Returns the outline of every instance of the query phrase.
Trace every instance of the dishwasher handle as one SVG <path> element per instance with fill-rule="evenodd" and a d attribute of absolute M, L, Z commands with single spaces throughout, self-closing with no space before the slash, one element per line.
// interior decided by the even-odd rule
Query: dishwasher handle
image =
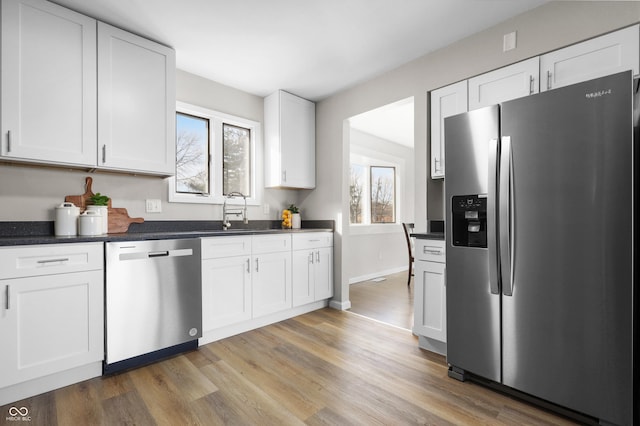
<path fill-rule="evenodd" d="M 125 253 L 119 253 L 119 260 L 123 261 L 125 260 L 129 260 L 146 259 L 162 257 L 176 257 L 189 256 L 193 255 L 193 249 L 174 249 L 176 250 L 153 251 L 144 251 Z"/>

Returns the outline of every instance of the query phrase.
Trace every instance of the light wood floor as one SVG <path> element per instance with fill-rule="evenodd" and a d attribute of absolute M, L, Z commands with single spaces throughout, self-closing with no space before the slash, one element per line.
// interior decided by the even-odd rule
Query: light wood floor
<path fill-rule="evenodd" d="M 0 408 L 0 424 L 4 421 L 10 406 L 27 407 L 32 418 L 30 425 L 300 425 L 405 425 L 420 424 L 443 425 L 552 425 L 571 424 L 567 420 L 469 382 L 464 383 L 448 378 L 444 358 L 418 349 L 416 339 L 409 331 L 387 325 L 347 312 L 324 309 L 203 346 L 196 351 L 113 376 L 94 379 L 8 405 Z"/>
<path fill-rule="evenodd" d="M 349 286 L 349 297 L 351 304 L 350 311 L 386 323 L 410 330 L 413 325 L 413 277 L 411 281 L 411 285 L 407 287 L 407 271 L 384 276 L 385 280 L 380 282 L 368 281 L 353 284 Z"/>

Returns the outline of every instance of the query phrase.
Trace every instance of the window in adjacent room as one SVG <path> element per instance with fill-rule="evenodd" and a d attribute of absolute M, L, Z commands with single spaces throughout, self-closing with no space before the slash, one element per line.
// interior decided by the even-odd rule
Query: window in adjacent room
<path fill-rule="evenodd" d="M 396 168 L 392 166 L 381 166 L 370 164 L 364 164 L 352 163 L 350 167 L 350 224 L 372 224 L 395 223 L 396 211 Z"/>
<path fill-rule="evenodd" d="M 259 186 L 263 183 L 255 169 L 257 139 L 260 133 L 260 123 L 189 104 L 178 102 L 176 116 L 176 175 L 170 180 L 169 201 L 174 202 L 218 204 L 224 202 L 225 195 L 236 191 L 247 196 L 247 203 L 258 204 Z"/>

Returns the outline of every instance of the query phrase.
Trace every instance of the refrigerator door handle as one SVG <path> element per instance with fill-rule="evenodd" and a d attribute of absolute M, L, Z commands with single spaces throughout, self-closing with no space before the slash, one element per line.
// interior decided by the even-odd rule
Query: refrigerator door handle
<path fill-rule="evenodd" d="M 496 213 L 498 199 L 497 194 L 498 188 L 497 184 L 498 174 L 498 139 L 491 139 L 489 142 L 489 167 L 487 203 L 487 231 L 489 259 L 489 276 L 490 290 L 492 294 L 500 294 L 500 285 L 499 268 L 500 266 L 498 252 L 498 223 Z"/>
<path fill-rule="evenodd" d="M 503 136 L 501 140 L 499 179 L 499 215 L 498 219 L 499 231 L 500 266 L 501 272 L 502 288 L 504 296 L 512 296 L 513 290 L 513 262 L 514 258 L 513 254 L 513 213 L 512 209 L 513 199 L 512 176 L 513 178 L 511 144 L 511 138 L 508 136 Z"/>

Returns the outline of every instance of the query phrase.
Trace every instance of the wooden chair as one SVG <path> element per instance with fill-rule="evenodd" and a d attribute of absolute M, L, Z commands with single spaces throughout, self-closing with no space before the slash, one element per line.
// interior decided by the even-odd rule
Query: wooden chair
<path fill-rule="evenodd" d="M 407 244 L 408 254 L 409 259 L 408 278 L 407 285 L 409 286 L 411 281 L 411 277 L 415 274 L 413 273 L 414 255 L 414 247 L 413 241 L 410 235 L 414 229 L 414 223 L 402 223 L 403 228 Z"/>

